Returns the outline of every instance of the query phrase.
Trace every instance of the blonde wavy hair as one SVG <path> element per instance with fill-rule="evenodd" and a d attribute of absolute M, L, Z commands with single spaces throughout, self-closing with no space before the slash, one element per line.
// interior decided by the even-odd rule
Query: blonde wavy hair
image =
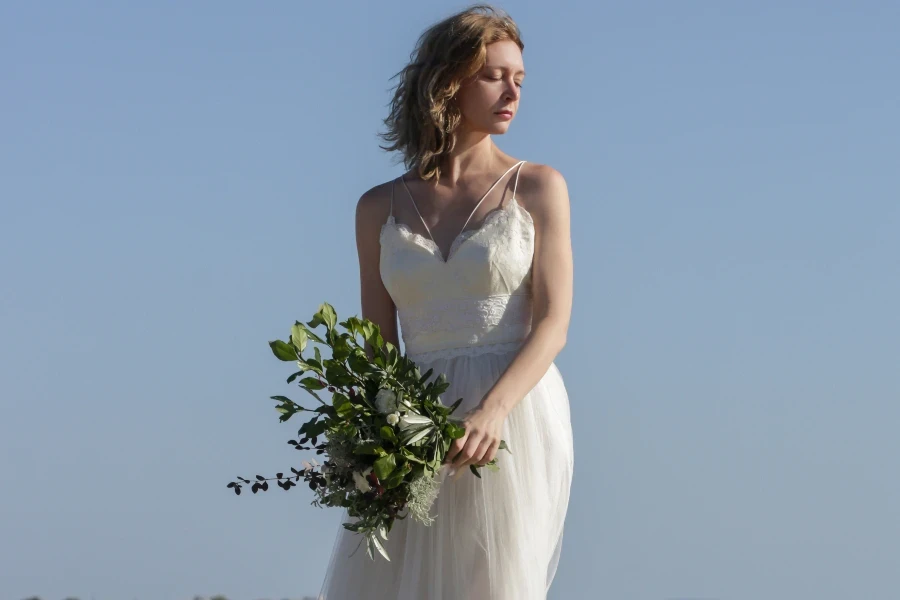
<path fill-rule="evenodd" d="M 406 169 L 414 168 L 423 180 L 433 179 L 435 184 L 440 178 L 440 159 L 455 148 L 456 134 L 462 116 L 455 100 L 462 83 L 481 69 L 486 62 L 486 46 L 497 41 L 513 40 L 524 51 L 524 45 L 518 27 L 507 13 L 488 4 L 475 4 L 434 24 L 421 34 L 406 66 L 390 79 L 399 77 L 390 106 L 390 115 L 382 121 L 388 130 L 377 135 L 390 144 L 379 148 L 388 151 L 400 150 Z"/>

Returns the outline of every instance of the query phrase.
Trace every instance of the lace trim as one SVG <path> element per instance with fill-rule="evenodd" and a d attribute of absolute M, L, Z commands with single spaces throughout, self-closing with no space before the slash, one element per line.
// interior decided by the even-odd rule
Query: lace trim
<path fill-rule="evenodd" d="M 430 362 L 436 360 L 454 358 L 461 356 L 476 356 L 490 353 L 495 354 L 504 353 L 519 349 L 523 343 L 523 339 L 518 341 L 464 346 L 423 352 L 411 353 L 407 353 L 409 357 L 416 362 Z"/>
<path fill-rule="evenodd" d="M 533 227 L 533 219 L 530 213 L 520 205 L 514 195 L 506 203 L 491 210 L 483 219 L 480 226 L 462 231 L 452 242 L 447 259 L 445 261 L 439 247 L 431 238 L 415 232 L 406 223 L 397 223 L 394 215 L 389 215 L 380 232 L 382 245 L 385 231 L 390 227 L 414 243 L 430 251 L 444 262 L 449 262 L 453 257 L 458 249 L 467 241 L 482 231 L 487 229 L 496 221 L 502 221 L 501 217 L 509 217 L 515 207 L 517 213 L 523 216 L 526 223 Z"/>

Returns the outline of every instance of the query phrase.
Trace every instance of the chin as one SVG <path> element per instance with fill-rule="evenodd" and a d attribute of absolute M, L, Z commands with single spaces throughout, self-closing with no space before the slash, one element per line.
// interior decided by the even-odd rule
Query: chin
<path fill-rule="evenodd" d="M 491 124 L 487 129 L 488 132 L 492 134 L 503 134 L 507 132 L 512 121 L 508 121 L 504 122 L 495 123 Z"/>

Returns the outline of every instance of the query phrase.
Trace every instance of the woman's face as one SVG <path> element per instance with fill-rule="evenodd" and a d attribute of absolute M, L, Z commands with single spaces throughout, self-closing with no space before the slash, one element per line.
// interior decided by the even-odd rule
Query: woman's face
<path fill-rule="evenodd" d="M 485 65 L 478 72 L 463 83 L 457 95 L 458 104 L 462 114 L 462 127 L 470 131 L 477 131 L 489 134 L 500 134 L 505 133 L 518 110 L 522 83 L 525 75 L 522 54 L 517 43 L 506 40 L 487 45 Z M 498 113 L 509 110 L 509 115 L 505 117 Z"/>

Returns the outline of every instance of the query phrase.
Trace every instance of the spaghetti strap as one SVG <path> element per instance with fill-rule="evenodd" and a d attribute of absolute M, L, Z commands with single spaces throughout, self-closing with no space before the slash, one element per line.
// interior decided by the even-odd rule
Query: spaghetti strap
<path fill-rule="evenodd" d="M 524 160 L 519 163 L 519 169 L 517 170 L 515 180 L 513 194 L 512 198 L 516 198 L 517 185 L 520 171 L 521 171 L 521 167 L 526 161 Z"/>
<path fill-rule="evenodd" d="M 390 212 L 388 218 L 389 221 L 393 216 L 394 191 L 395 188 L 396 178 L 392 181 L 391 195 L 390 206 Z"/>
<path fill-rule="evenodd" d="M 504 174 L 499 177 L 481 198 L 475 206 L 466 220 L 461 230 L 454 239 L 454 243 L 464 233 L 469 222 L 474 215 L 478 208 L 484 200 L 494 188 L 507 174 L 518 166 L 519 167 L 527 161 L 523 160 L 510 167 Z M 400 180 L 406 190 L 414 208 L 435 247 L 439 247 L 431 231 L 420 212 L 413 196 L 406 183 L 405 178 L 401 174 Z M 516 187 L 518 179 L 518 171 L 516 177 Z"/>
<path fill-rule="evenodd" d="M 419 211 L 416 203 L 407 185 L 403 176 L 401 174 L 400 179 L 403 184 L 418 215 L 426 230 L 431 238 L 432 242 L 437 246 L 431 233 L 430 229 Z"/>
<path fill-rule="evenodd" d="M 483 201 L 499 182 L 511 171 L 518 166 L 519 166 L 526 161 L 521 161 L 514 165 L 507 170 L 504 174 L 500 176 L 482 197 L 471 212 L 469 216 L 463 226 L 459 234 L 460 236 L 464 233 L 470 219 L 475 213 L 480 205 Z"/>

